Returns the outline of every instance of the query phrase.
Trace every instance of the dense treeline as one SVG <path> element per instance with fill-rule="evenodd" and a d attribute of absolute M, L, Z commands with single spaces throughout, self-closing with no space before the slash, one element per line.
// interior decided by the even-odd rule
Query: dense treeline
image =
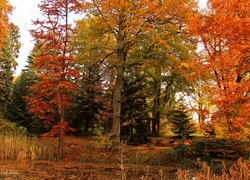
<path fill-rule="evenodd" d="M 27 59 L 28 65 L 13 82 L 13 69 L 17 65 L 15 61 L 20 47 L 18 27 L 12 24 L 8 28 L 8 33 L 1 48 L 0 65 L 0 116 L 27 128 L 28 133 L 40 135 L 48 131 L 52 135 L 58 135 L 62 138 L 65 133 L 79 135 L 85 132 L 103 128 L 105 133 L 111 133 L 117 142 L 124 138 L 129 142 L 147 142 L 149 136 L 159 136 L 168 129 L 178 136 L 187 137 L 196 131 L 241 139 L 249 138 L 249 52 L 249 6 L 243 2 L 233 1 L 220 2 L 209 0 L 207 10 L 200 11 L 193 0 L 133 1 L 96 0 L 90 1 L 80 1 L 76 0 L 60 1 L 44 0 L 39 6 L 44 19 L 32 22 L 37 28 L 30 31 L 36 42 L 33 49 Z M 72 17 L 85 13 L 81 19 L 71 24 Z M 199 126 L 194 125 L 191 119 L 197 117 Z M 220 18 L 228 18 L 222 24 Z"/>

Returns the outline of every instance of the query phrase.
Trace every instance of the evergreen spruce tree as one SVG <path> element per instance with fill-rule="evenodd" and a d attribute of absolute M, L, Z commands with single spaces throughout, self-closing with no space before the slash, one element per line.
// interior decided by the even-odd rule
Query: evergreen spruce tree
<path fill-rule="evenodd" d="M 98 114 L 99 103 L 97 101 L 98 92 L 95 87 L 95 83 L 89 79 L 88 80 L 90 81 L 86 82 L 80 82 L 82 83 L 78 89 L 77 93 L 73 95 L 72 106 L 69 108 L 67 118 L 74 129 L 76 129 L 76 134 L 79 135 L 82 133 L 82 129 L 84 132 L 88 132 L 90 127 L 94 132 L 94 128 L 97 121 L 96 116 L 96 114 Z M 82 81 L 84 80 L 86 79 L 82 79 Z"/>
<path fill-rule="evenodd" d="M 66 116 L 72 127 L 77 130 L 75 134 L 81 134 L 82 129 L 85 133 L 89 131 L 89 128 L 92 128 L 92 132 L 94 131 L 94 127 L 98 126 L 98 122 L 101 120 L 98 117 L 99 110 L 102 108 L 103 100 L 104 102 L 102 91 L 103 91 L 102 87 L 103 79 L 102 80 L 103 71 L 101 68 L 99 63 L 93 60 L 92 62 L 85 62 L 80 58 L 78 66 L 76 64 L 76 67 L 82 75 L 81 79 L 74 80 L 77 85 L 78 89 L 76 93 L 72 95 L 73 99 L 71 100 L 72 106 L 68 109 L 68 113 Z"/>
<path fill-rule="evenodd" d="M 148 87 L 147 79 L 144 72 L 140 70 L 140 65 L 132 65 L 132 67 L 128 67 L 125 71 L 123 90 L 122 110 L 121 115 L 121 135 L 122 139 L 125 139 L 131 143 L 145 143 L 148 141 L 148 137 L 150 133 L 150 130 L 148 124 L 148 120 L 150 119 L 149 114 L 149 108 L 147 104 L 146 99 L 148 95 Z"/>
<path fill-rule="evenodd" d="M 181 140 L 187 139 L 189 138 L 191 134 L 195 132 L 195 126 L 193 122 L 190 120 L 193 120 L 189 117 L 187 109 L 184 105 L 180 105 L 179 107 L 172 111 L 169 117 L 170 121 L 172 124 L 172 125 L 171 129 L 178 139 L 183 139 Z"/>
<path fill-rule="evenodd" d="M 8 106 L 8 116 L 7 118 L 12 122 L 16 123 L 16 124 L 27 128 L 27 132 L 34 135 L 39 135 L 43 134 L 46 130 L 43 123 L 40 119 L 36 118 L 32 118 L 32 114 L 29 113 L 27 109 L 27 103 L 24 97 L 26 97 L 30 95 L 30 91 L 27 87 L 33 85 L 37 81 L 37 77 L 35 72 L 33 68 L 32 67 L 34 57 L 39 51 L 37 47 L 38 47 L 38 43 L 36 43 L 32 51 L 28 57 L 27 63 L 28 65 L 23 69 L 21 73 L 17 78 L 13 86 L 13 91 L 11 96 L 11 100 Z"/>

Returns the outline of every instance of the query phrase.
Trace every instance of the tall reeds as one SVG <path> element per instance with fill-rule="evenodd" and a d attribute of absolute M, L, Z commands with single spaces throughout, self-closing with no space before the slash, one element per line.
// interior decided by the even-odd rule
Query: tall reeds
<path fill-rule="evenodd" d="M 57 158 L 57 149 L 52 143 L 40 141 L 39 139 L 32 137 L 27 137 L 26 135 L 16 132 L 18 133 L 9 132 L 11 133 L 0 133 L 0 159 L 40 159 L 53 160 Z"/>

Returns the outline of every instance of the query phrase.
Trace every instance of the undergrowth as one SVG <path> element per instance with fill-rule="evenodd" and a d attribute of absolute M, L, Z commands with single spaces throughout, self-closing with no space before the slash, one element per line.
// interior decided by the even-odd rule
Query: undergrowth
<path fill-rule="evenodd" d="M 223 161 L 221 162 L 221 166 L 219 166 L 220 170 L 221 173 L 215 173 L 210 165 L 198 158 L 195 162 L 195 166 L 193 167 L 188 169 L 184 168 L 185 169 L 181 168 L 176 169 L 177 172 L 173 174 L 171 178 L 164 173 L 160 167 L 157 174 L 154 174 L 154 177 L 159 177 L 156 179 L 163 180 L 167 180 L 165 179 L 172 180 L 194 180 L 192 179 L 199 180 L 249 180 L 250 178 L 250 159 L 246 160 L 243 160 L 243 158 L 240 158 L 232 164 L 230 164 L 230 165 Z M 120 164 L 119 162 L 120 170 L 120 179 L 125 180 L 127 179 L 127 169 L 125 159 L 125 157 L 122 152 L 120 155 Z M 151 179 L 149 173 L 151 170 L 152 165 L 146 165 L 144 170 L 144 174 L 139 178 L 143 180 L 150 179 Z M 177 163 L 181 165 L 181 162 Z"/>
<path fill-rule="evenodd" d="M 111 149 L 115 147 L 115 140 L 112 139 L 112 134 L 104 134 L 100 131 L 97 131 L 93 137 L 93 141 L 92 141 L 94 145 L 96 148 L 101 150 L 108 151 L 113 150 Z"/>
<path fill-rule="evenodd" d="M 199 169 L 195 172 L 191 172 L 190 170 L 184 170 L 178 169 L 177 173 L 176 174 L 176 179 L 179 180 L 187 180 L 191 179 L 200 180 L 249 180 L 250 178 L 250 159 L 246 160 L 241 159 L 240 157 L 237 162 L 232 165 L 231 167 L 227 168 L 225 163 L 223 161 L 222 172 L 222 173 L 218 175 L 219 174 L 215 174 L 211 171 L 211 167 L 209 166 L 204 162 L 202 162 L 199 158 L 197 161 L 197 169 Z"/>

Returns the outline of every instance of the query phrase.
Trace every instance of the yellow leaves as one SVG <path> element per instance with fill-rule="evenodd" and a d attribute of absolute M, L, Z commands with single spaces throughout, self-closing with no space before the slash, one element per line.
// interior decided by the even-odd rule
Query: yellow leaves
<path fill-rule="evenodd" d="M 181 66 L 185 68 L 190 68 L 190 63 L 188 63 L 183 62 L 182 61 Z"/>
<path fill-rule="evenodd" d="M 1 0 L 0 3 L 0 50 L 1 50 L 4 43 L 5 38 L 8 32 L 9 24 L 9 20 L 8 15 L 11 14 L 13 7 L 9 4 L 8 0 Z M 1 52 L 0 55 L 1 57 Z"/>

